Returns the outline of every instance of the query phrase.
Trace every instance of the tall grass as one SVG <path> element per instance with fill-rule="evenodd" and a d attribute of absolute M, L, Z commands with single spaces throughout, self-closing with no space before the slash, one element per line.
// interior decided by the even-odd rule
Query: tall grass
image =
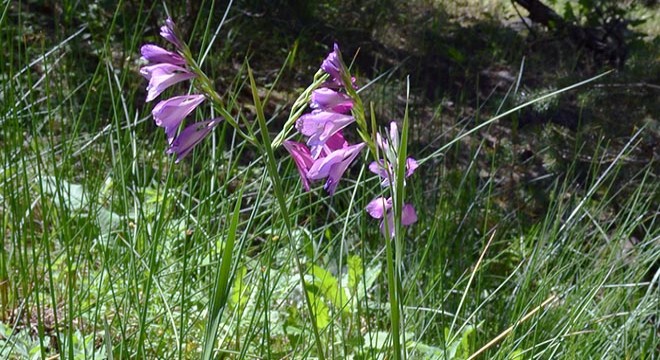
<path fill-rule="evenodd" d="M 406 198 L 416 205 L 419 221 L 409 228 L 398 227 L 396 264 L 386 265 L 387 247 L 375 221 L 363 209 L 382 190 L 362 159 L 330 198 L 319 188 L 304 193 L 290 158 L 275 146 L 278 112 L 266 113 L 270 90 L 290 91 L 277 83 L 263 84 L 263 75 L 244 66 L 214 85 L 223 90 L 226 112 L 264 147 L 260 148 L 242 139 L 227 122 L 218 127 L 209 139 L 178 165 L 164 154 L 167 142 L 152 123 L 137 69 L 138 47 L 146 38 L 157 42 L 154 20 L 137 14 L 136 23 L 121 14 L 127 5 L 121 3 L 107 28 L 91 23 L 33 43 L 23 42 L 24 14 L 14 12 L 6 2 L 0 18 L 1 42 L 7 54 L 0 65 L 2 167 L 0 171 L 3 235 L 0 239 L 0 353 L 2 358 L 198 358 L 203 354 L 208 358 L 388 358 L 400 337 L 403 355 L 413 359 L 644 358 L 654 358 L 660 345 L 658 338 L 660 231 L 657 222 L 658 181 L 653 164 L 623 175 L 646 129 L 641 127 L 612 158 L 608 152 L 590 154 L 594 160 L 587 169 L 576 157 L 569 169 L 546 178 L 549 201 L 543 216 L 530 221 L 524 214 L 500 209 L 497 199 L 502 195 L 494 173 L 506 163 L 494 153 L 489 176 L 482 177 L 475 159 L 485 151 L 482 140 L 469 145 L 471 163 L 463 169 L 448 153 L 466 145 L 460 141 L 517 112 L 517 107 L 467 128 L 453 127 L 453 142 L 417 154 L 412 144 L 407 153 L 424 160 L 417 175 L 407 180 Z M 213 18 L 195 30 L 212 65 L 214 45 L 231 38 L 218 39 Z M 217 114 L 206 108 L 196 115 L 199 121 Z M 395 265 L 399 277 L 393 285 L 386 274 Z M 393 308 L 391 288 L 400 283 L 399 295 Z M 583 82 L 549 95 L 581 90 Z M 410 116 L 410 129 L 418 129 L 422 121 Z M 68 5 L 64 18 L 81 9 Z M 390 321 L 397 311 L 403 321 Z"/>

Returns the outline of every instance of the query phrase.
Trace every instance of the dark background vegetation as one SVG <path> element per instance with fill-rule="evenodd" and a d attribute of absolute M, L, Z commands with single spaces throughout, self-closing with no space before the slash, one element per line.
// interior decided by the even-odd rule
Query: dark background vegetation
<path fill-rule="evenodd" d="M 260 87 L 271 87 L 282 67 L 286 67 L 266 106 L 267 116 L 273 118 L 273 133 L 287 117 L 292 103 L 309 83 L 334 42 L 338 43 L 362 90 L 365 104 L 373 104 L 380 125 L 402 118 L 407 104 L 410 110 L 412 140 L 409 152 L 419 157 L 426 156 L 467 129 L 520 104 L 612 69 L 612 73 L 594 82 L 523 109 L 466 138 L 419 171 L 418 181 L 433 193 L 418 198 L 438 206 L 418 204 L 450 218 L 453 228 L 437 230 L 455 235 L 435 247 L 441 260 L 462 252 L 465 256 L 451 259 L 454 269 L 466 269 L 473 265 L 482 246 L 475 229 L 490 229 L 507 220 L 512 227 L 532 228 L 550 212 L 551 196 L 565 196 L 568 202 L 581 198 L 603 170 L 616 161 L 619 174 L 596 194 L 584 197 L 603 202 L 604 214 L 619 214 L 643 177 L 646 185 L 658 182 L 660 150 L 660 25 L 658 1 L 611 0 L 541 1 L 442 1 L 410 0 L 316 1 L 294 0 L 265 1 L 237 0 L 233 4 L 203 67 L 221 93 L 242 85 L 236 77 L 248 59 Z M 167 15 L 161 1 L 10 1 L 3 36 L 22 51 L 10 50 L 2 56 L 14 73 L 60 44 L 67 56 L 53 64 L 59 68 L 51 76 L 67 105 L 47 127 L 25 126 L 37 139 L 40 135 L 55 144 L 72 135 L 64 130 L 73 119 L 82 119 L 77 136 L 92 138 L 107 119 L 124 115 L 112 113 L 118 101 L 109 97 L 108 84 L 115 80 L 124 88 L 122 95 L 131 112 L 143 115 L 136 134 L 146 150 L 159 132 L 149 116 L 153 104 L 145 104 L 144 80 L 139 74 L 139 54 L 124 49 L 137 49 L 145 42 L 162 43 L 157 30 Z M 168 1 L 167 9 L 195 52 L 210 42 L 202 33 L 214 33 L 227 8 L 227 1 Z M 101 184 L 103 179 L 85 179 L 80 169 L 107 166 L 108 158 L 85 156 L 64 165 L 58 173 L 76 183 Z M 649 215 L 625 244 L 635 245 L 656 222 L 660 196 L 656 191 Z M 175 175 L 177 183 L 205 169 L 191 169 L 184 160 Z M 513 256 L 505 252 L 492 273 L 507 275 Z M 630 139 L 640 128 L 645 128 L 632 152 L 615 161 Z M 237 94 L 247 117 L 253 118 L 249 89 Z M 488 189 L 497 209 L 481 208 L 479 189 Z M 46 70 L 40 62 L 25 76 L 35 83 Z M 143 187 L 157 171 L 145 166 L 145 177 L 134 181 Z M 37 86 L 26 103 L 36 103 L 44 94 Z M 458 186 L 462 199 L 446 200 Z M 64 41 L 82 28 L 85 33 L 69 42 Z M 473 205 L 480 216 L 464 216 Z M 83 85 L 99 91 L 77 91 Z M 98 71 L 107 72 L 108 76 L 92 77 Z M 406 99 L 406 84 L 410 85 L 410 99 Z M 157 149 L 165 147 L 160 137 Z M 614 219 L 609 230 L 618 227 Z M 510 319 L 500 319 L 507 327 Z"/>
<path fill-rule="evenodd" d="M 612 187 L 622 189 L 608 202 L 614 213 L 624 205 L 635 186 L 627 182 L 652 163 L 651 178 L 657 178 L 660 153 L 660 56 L 659 39 L 650 21 L 658 22 L 656 2 L 571 1 L 572 7 L 555 8 L 564 23 L 552 22 L 540 23 L 519 4 L 502 0 L 482 8 L 476 2 L 374 1 L 235 0 L 204 67 L 221 92 L 229 87 L 247 58 L 257 75 L 259 84 L 269 86 L 282 66 L 288 67 L 267 106 L 268 114 L 283 122 L 294 99 L 306 87 L 334 42 L 338 43 L 364 91 L 365 103 L 373 102 L 379 124 L 401 119 L 406 105 L 406 83 L 410 83 L 410 112 L 413 126 L 411 152 L 423 156 L 455 137 L 460 129 L 469 128 L 501 112 L 539 96 L 614 68 L 606 78 L 524 109 L 465 139 L 446 154 L 441 165 L 428 174 L 430 180 L 442 177 L 459 182 L 466 170 L 475 189 L 487 181 L 495 183 L 493 193 L 502 218 L 514 218 L 523 226 L 532 225 L 546 213 L 552 184 L 563 177 L 573 192 L 579 193 L 598 176 L 594 169 L 608 166 L 638 128 L 647 127 L 639 146 L 621 162 L 623 168 Z M 93 35 L 66 44 L 74 55 L 67 58 L 73 62 L 60 64 L 69 76 L 61 80 L 71 89 L 70 101 L 74 103 L 98 103 L 73 90 L 110 58 L 116 69 L 135 68 L 135 73 L 118 73 L 136 107 L 145 108 L 142 78 L 137 74 L 139 53 L 125 53 L 123 49 L 134 49 L 145 41 L 159 42 L 158 29 L 166 15 L 160 2 L 130 0 L 122 2 L 35 1 L 11 2 L 8 15 L 12 28 L 31 59 L 41 54 L 32 52 L 50 48 L 82 27 L 89 27 Z M 189 1 L 168 3 L 168 10 L 194 49 L 198 49 L 209 40 L 198 35 L 208 26 L 214 32 L 228 6 L 224 2 Z M 596 36 L 603 44 L 574 36 L 580 29 Z M 79 108 L 91 117 L 103 107 Z M 251 98 L 247 91 L 241 94 L 248 112 Z M 145 134 L 153 133 L 155 126 L 145 120 Z M 284 65 L 288 52 L 296 54 Z M 26 59 L 14 58 L 16 64 L 26 63 Z M 98 53 L 101 48 L 110 49 L 109 53 Z M 66 66 L 77 67 L 68 72 Z"/>
<path fill-rule="evenodd" d="M 270 115 L 283 120 L 292 101 L 310 81 L 321 60 L 335 42 L 339 44 L 361 87 L 378 78 L 362 91 L 367 103 L 373 101 L 380 124 L 401 119 L 406 103 L 406 81 L 411 85 L 409 105 L 413 122 L 413 151 L 424 154 L 451 139 L 457 128 L 468 127 L 526 101 L 614 68 L 605 79 L 524 109 L 463 142 L 458 148 L 447 154 L 447 174 L 460 173 L 475 160 L 469 155 L 476 146 L 483 147 L 476 160 L 475 182 L 495 177 L 504 209 L 521 209 L 533 219 L 544 212 L 546 180 L 567 173 L 571 164 L 577 164 L 575 186 L 588 182 L 593 162 L 610 162 L 637 129 L 648 127 L 638 149 L 624 161 L 626 173 L 634 174 L 653 161 L 653 177 L 658 176 L 660 93 L 660 55 L 656 1 L 585 0 L 564 2 L 527 0 L 491 2 L 463 1 L 319 1 L 289 0 L 267 1 L 235 0 L 205 66 L 222 92 L 247 58 L 264 87 L 273 81 L 282 65 L 288 67 L 267 108 Z M 137 71 L 139 54 L 123 53 L 128 41 L 138 44 L 146 40 L 158 42 L 158 26 L 166 16 L 161 2 L 131 0 L 118 3 L 113 1 L 12 1 L 7 15 L 15 31 L 28 52 L 49 48 L 82 27 L 90 27 L 92 36 L 68 43 L 79 59 L 76 66 L 85 66 L 89 75 L 109 56 L 119 69 L 134 63 L 136 76 L 121 75 L 138 107 L 143 106 L 144 95 Z M 167 4 L 171 14 L 194 50 L 209 40 L 198 36 L 205 27 L 217 28 L 228 5 L 224 2 L 186 1 Z M 66 81 L 72 88 L 86 80 L 84 71 L 72 71 Z M 110 54 L 100 54 L 96 49 L 109 40 Z M 494 154 L 498 155 L 498 174 L 490 174 Z M 295 55 L 289 63 L 282 64 L 291 50 Z M 71 101 L 85 102 L 73 93 Z M 153 24 L 142 29 L 135 29 L 142 24 Z M 109 31 L 111 36 L 94 38 Z M 251 102 L 246 91 L 244 104 Z"/>

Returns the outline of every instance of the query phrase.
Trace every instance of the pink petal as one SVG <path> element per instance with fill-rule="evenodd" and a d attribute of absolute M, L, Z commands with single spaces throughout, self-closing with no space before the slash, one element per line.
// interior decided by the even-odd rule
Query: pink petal
<path fill-rule="evenodd" d="M 380 133 L 376 133 L 376 144 L 381 150 L 386 151 L 389 149 L 389 145 L 388 141 L 381 136 Z"/>
<path fill-rule="evenodd" d="M 177 37 L 175 29 L 175 25 L 171 18 L 167 18 L 165 24 L 160 29 L 160 35 L 168 41 L 173 44 L 179 49 L 181 49 L 182 45 L 181 41 Z"/>
<path fill-rule="evenodd" d="M 146 101 L 148 102 L 153 100 L 167 88 L 179 82 L 194 78 L 196 75 L 190 72 L 184 68 L 176 65 L 165 63 L 161 63 L 142 67 L 139 72 L 150 81 L 147 87 L 148 95 Z"/>
<path fill-rule="evenodd" d="M 326 125 L 330 123 L 337 123 L 344 124 L 344 127 L 354 121 L 353 117 L 351 116 L 328 111 L 319 110 L 315 110 L 302 116 L 296 121 L 296 129 L 302 134 L 306 136 L 318 136 L 326 130 Z M 332 134 L 328 134 L 328 137 L 334 134 L 334 131 Z"/>
<path fill-rule="evenodd" d="M 338 184 L 341 178 L 347 169 L 357 156 L 366 144 L 362 143 L 360 144 L 354 145 L 342 150 L 337 150 L 340 151 L 347 150 L 344 155 L 344 159 L 340 162 L 331 167 L 330 172 L 328 178 L 324 187 L 329 194 L 333 195 Z"/>
<path fill-rule="evenodd" d="M 383 217 L 385 213 L 391 209 L 392 205 L 392 198 L 385 199 L 384 197 L 379 197 L 374 199 L 367 205 L 366 210 L 373 218 L 379 219 Z"/>
<path fill-rule="evenodd" d="M 220 121 L 220 118 L 216 119 L 199 122 L 188 126 L 180 133 L 172 143 L 167 151 L 168 155 L 173 153 L 177 155 L 176 163 L 192 151 L 192 149 L 206 137 Z"/>
<path fill-rule="evenodd" d="M 390 176 L 393 176 L 393 170 L 390 165 L 389 174 L 387 169 L 384 164 L 384 160 L 378 159 L 380 160 L 372 162 L 369 166 L 369 170 L 374 173 L 380 176 L 382 180 L 381 182 L 381 186 L 385 187 L 389 186 L 390 182 Z"/>
<path fill-rule="evenodd" d="M 405 176 L 407 177 L 411 176 L 418 167 L 419 166 L 417 162 L 414 158 L 410 157 L 409 156 L 406 160 L 406 172 Z"/>
<path fill-rule="evenodd" d="M 329 176 L 332 166 L 341 162 L 344 158 L 346 151 L 345 149 L 341 149 L 333 152 L 324 157 L 315 160 L 313 164 L 310 168 L 308 173 L 308 177 L 312 180 L 317 180 L 325 178 Z"/>
<path fill-rule="evenodd" d="M 386 231 L 386 221 L 387 223 L 387 230 L 389 233 L 389 238 L 391 239 L 395 237 L 394 211 L 390 209 L 385 217 L 381 223 L 380 228 L 383 235 L 387 236 Z M 402 214 L 401 223 L 402 226 L 409 226 L 417 221 L 417 216 L 415 210 L 413 206 L 409 204 L 405 204 L 402 210 Z"/>
<path fill-rule="evenodd" d="M 392 121 L 390 124 L 390 130 L 389 134 L 391 143 L 390 147 L 391 146 L 396 154 L 397 150 L 398 152 L 399 144 L 399 134 L 398 127 L 396 123 L 397 122 Z"/>
<path fill-rule="evenodd" d="M 334 44 L 333 50 L 323 61 L 321 67 L 322 70 L 329 74 L 332 79 L 337 83 L 341 84 L 342 77 L 341 73 L 342 69 L 340 58 L 341 55 L 337 44 Z"/>
<path fill-rule="evenodd" d="M 345 148 L 349 146 L 347 141 L 345 140 L 341 130 L 339 130 L 333 135 L 328 138 L 325 144 L 327 153 L 329 153 L 333 151 Z"/>
<path fill-rule="evenodd" d="M 187 116 L 200 104 L 204 101 L 205 97 L 202 95 L 186 95 L 182 96 L 178 96 L 159 102 L 152 111 L 152 115 L 155 121 L 156 125 L 164 128 L 169 142 L 171 144 L 174 138 L 176 132 L 183 119 Z"/>
<path fill-rule="evenodd" d="M 322 148 L 329 139 L 335 134 L 356 120 L 351 116 L 327 111 L 315 110 L 312 112 L 302 116 L 296 121 L 296 127 L 298 131 L 304 135 L 309 137 L 307 144 L 311 147 L 312 155 L 315 159 L 320 156 Z"/>
<path fill-rule="evenodd" d="M 315 161 L 309 170 L 308 175 L 308 179 L 315 180 L 324 178 L 328 178 L 324 187 L 330 195 L 334 194 L 337 185 L 344 173 L 366 144 L 364 143 L 354 145 L 334 151 L 326 156 L 318 159 Z"/>
<path fill-rule="evenodd" d="M 414 208 L 411 204 L 405 204 L 402 209 L 402 216 L 401 221 L 402 225 L 407 226 L 412 224 L 416 222 L 417 220 L 417 216 L 416 212 Z"/>
<path fill-rule="evenodd" d="M 313 109 L 317 109 L 339 113 L 346 113 L 350 112 L 353 106 L 352 99 L 347 95 L 333 90 L 329 88 L 320 88 L 312 91 L 310 106 Z"/>
<path fill-rule="evenodd" d="M 176 53 L 167 50 L 156 45 L 150 44 L 146 44 L 141 47 L 141 53 L 143 57 L 147 60 L 152 63 L 166 63 L 183 66 L 187 63 L 184 58 L 180 55 Z"/>
<path fill-rule="evenodd" d="M 308 172 L 313 163 L 313 159 L 311 157 L 309 149 L 304 144 L 292 141 L 284 141 L 283 145 L 285 148 L 291 155 L 296 165 L 302 181 L 304 187 L 306 191 L 310 191 L 310 182 L 308 178 Z"/>
<path fill-rule="evenodd" d="M 384 202 L 384 198 L 380 197 L 371 201 L 367 207 L 367 211 L 373 218 L 383 218 L 380 225 L 381 231 L 385 237 L 389 234 L 390 239 L 394 238 L 395 234 L 394 213 L 392 206 L 392 199 L 388 197 L 387 202 Z M 402 209 L 401 226 L 409 226 L 417 221 L 417 216 L 414 207 L 410 204 L 404 204 Z"/>
<path fill-rule="evenodd" d="M 394 215 L 392 211 L 389 211 L 386 216 L 385 216 L 381 222 L 380 227 L 381 233 L 385 236 L 389 234 L 389 239 L 393 239 L 395 237 L 396 231 L 395 233 Z"/>

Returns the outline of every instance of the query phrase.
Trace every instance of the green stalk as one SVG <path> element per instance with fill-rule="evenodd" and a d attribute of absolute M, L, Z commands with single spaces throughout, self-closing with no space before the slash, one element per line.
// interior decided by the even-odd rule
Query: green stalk
<path fill-rule="evenodd" d="M 229 112 L 225 109 L 223 100 L 219 94 L 214 89 L 211 81 L 207 76 L 196 64 L 191 58 L 189 65 L 191 68 L 198 76 L 195 86 L 202 92 L 209 97 L 214 105 L 214 109 L 218 111 L 224 120 L 232 126 L 236 130 L 239 135 L 251 144 L 255 146 L 258 146 L 256 139 L 243 131 Z"/>
<path fill-rule="evenodd" d="M 214 105 L 214 109 L 218 111 L 224 120 L 234 128 L 238 134 L 251 144 L 258 147 L 258 143 L 254 137 L 247 134 L 241 129 L 239 125 L 225 108 L 224 103 L 221 96 L 215 91 L 212 80 L 207 76 L 195 59 L 186 43 L 182 41 L 180 51 L 191 71 L 197 75 L 193 84 L 196 89 L 206 95 Z M 177 34 L 180 40 L 182 38 Z M 175 28 L 174 32 L 178 32 Z M 231 7 L 231 2 L 228 6 Z"/>
<path fill-rule="evenodd" d="M 240 212 L 244 187 L 240 187 L 239 192 L 227 234 L 219 269 L 217 275 L 213 297 L 211 300 L 209 316 L 210 321 L 208 322 L 205 334 L 204 341 L 202 359 L 206 360 L 213 358 L 213 350 L 216 336 L 223 310 L 226 304 L 231 286 L 233 275 L 231 271 L 232 267 L 232 258 L 236 237 L 236 232 L 240 217 Z"/>
<path fill-rule="evenodd" d="M 394 259 L 388 259 L 388 264 L 393 261 L 395 274 L 391 284 L 394 288 L 396 302 L 391 301 L 392 323 L 393 329 L 395 356 L 402 359 L 406 359 L 406 354 L 403 348 L 405 344 L 405 321 L 402 310 L 403 304 L 399 301 L 403 298 L 402 289 L 402 271 L 404 236 L 403 230 L 401 222 L 405 195 L 405 188 L 404 184 L 407 154 L 407 148 L 409 121 L 408 101 L 407 100 L 406 105 L 399 143 L 398 149 L 396 149 L 397 161 L 395 168 L 393 192 L 393 202 L 394 218 L 395 236 L 393 240 L 394 244 Z M 409 96 L 410 91 L 409 82 L 407 82 L 406 93 L 406 99 L 408 100 Z M 392 253 L 388 253 L 389 258 Z"/>
<path fill-rule="evenodd" d="M 306 290 L 307 287 L 304 278 L 304 271 L 297 253 L 292 234 L 292 226 L 278 171 L 274 154 L 262 106 L 252 71 L 248 64 L 248 73 L 259 126 L 263 145 L 261 149 L 265 156 L 266 160 L 267 169 L 272 182 L 278 204 L 284 220 L 290 247 L 294 258 L 299 275 L 302 291 L 310 318 L 315 319 L 313 307 Z M 316 321 L 311 321 L 319 359 L 325 360 L 324 351 Z"/>
<path fill-rule="evenodd" d="M 329 77 L 320 70 L 315 74 L 313 83 L 302 92 L 293 104 L 289 117 L 285 123 L 282 130 L 275 138 L 272 143 L 272 148 L 276 149 L 283 143 L 291 129 L 292 129 L 297 119 L 302 115 L 303 111 L 307 109 L 307 105 L 313 91 L 321 85 Z"/>
<path fill-rule="evenodd" d="M 345 65 L 340 51 L 337 51 L 338 59 L 343 70 L 341 71 L 342 79 L 346 92 L 353 101 L 353 107 L 351 111 L 356 123 L 358 127 L 358 132 L 362 140 L 366 143 L 368 147 L 375 156 L 376 152 L 376 147 L 367 125 L 366 114 L 363 102 L 352 84 L 352 78 L 347 66 Z"/>
<path fill-rule="evenodd" d="M 399 289 L 397 272 L 395 268 L 394 251 L 393 239 L 386 239 L 386 257 L 387 263 L 388 291 L 390 300 L 392 343 L 393 341 L 394 355 L 393 359 L 398 360 L 402 359 L 402 355 L 400 339 L 400 315 L 398 297 Z M 387 221 L 385 221 L 385 230 L 386 234 L 390 232 L 387 228 Z"/>

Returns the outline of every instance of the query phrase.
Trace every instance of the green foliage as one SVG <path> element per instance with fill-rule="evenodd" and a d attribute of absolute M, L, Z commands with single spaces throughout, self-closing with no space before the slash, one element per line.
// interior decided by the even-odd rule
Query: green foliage
<path fill-rule="evenodd" d="M 377 222 L 365 216 L 363 208 L 382 188 L 361 163 L 331 199 L 316 189 L 302 193 L 294 165 L 278 147 L 296 120 L 278 122 L 283 115 L 306 111 L 303 101 L 289 107 L 298 97 L 306 98 L 317 67 L 327 45 L 300 43 L 299 55 L 286 58 L 286 45 L 257 54 L 296 74 L 283 83 L 273 80 L 271 68 L 264 65 L 248 76 L 242 57 L 226 55 L 249 34 L 237 20 L 281 23 L 279 19 L 239 9 L 213 39 L 219 9 L 206 4 L 199 18 L 182 19 L 193 39 L 218 51 L 208 63 L 218 89 L 226 92 L 228 111 L 245 130 L 265 139 L 285 128 L 267 150 L 242 142 L 230 126 L 222 126 L 186 160 L 176 165 L 163 153 L 168 144 L 149 118 L 152 105 L 142 104 L 144 81 L 138 77 L 138 45 L 144 41 L 157 41 L 157 25 L 165 11 L 159 3 L 126 2 L 119 4 L 66 1 L 58 5 L 7 2 L 0 6 L 0 40 L 6 55 L 0 63 L 0 142 L 2 146 L 0 172 L 0 359 L 65 359 L 135 358 L 198 359 L 206 347 L 213 358 L 282 358 L 389 359 L 392 343 L 390 284 L 384 275 L 385 247 Z M 452 101 L 437 105 L 437 117 L 411 82 L 409 154 L 424 160 L 420 178 L 407 179 L 408 195 L 417 208 L 420 222 L 402 232 L 403 250 L 400 255 L 402 332 L 409 359 L 465 359 L 505 331 L 513 329 L 480 356 L 495 359 L 552 358 L 652 358 L 657 351 L 658 207 L 657 160 L 644 158 L 657 131 L 657 119 L 647 116 L 644 127 L 631 124 L 616 135 L 623 143 L 610 142 L 591 126 L 578 132 L 553 124 L 512 130 L 509 117 L 522 111 L 493 103 L 473 109 L 462 96 L 477 89 L 461 82 L 461 93 L 450 93 L 454 83 L 424 72 L 423 76 Z M 393 16 L 402 18 L 388 26 L 396 27 L 407 20 L 385 2 L 287 2 L 308 19 L 340 17 L 356 26 L 364 14 L 373 30 Z M 555 98 L 570 91 L 554 82 L 526 90 L 526 71 L 521 79 L 527 95 L 514 98 L 545 115 L 563 104 Z M 404 115 L 403 76 L 392 71 L 386 85 L 392 116 L 378 118 L 386 121 Z M 482 61 L 455 39 L 442 47 L 459 73 Z M 590 106 L 607 113 L 603 97 L 580 86 L 571 89 Z M 584 21 L 588 3 L 573 3 L 576 21 Z M 523 162 L 539 161 L 535 174 L 518 174 Z M 496 237 L 479 267 L 475 265 L 493 231 Z M 186 4 L 171 4 L 170 14 L 183 18 Z M 531 215 L 524 210 L 536 197 L 542 205 Z M 359 62 L 371 54 L 362 49 L 353 67 L 364 72 Z M 525 132 L 538 139 L 528 144 L 516 137 Z M 649 95 L 635 107 L 653 106 Z M 559 299 L 538 309 L 551 295 Z M 437 22 L 434 35 L 446 32 Z M 419 20 L 413 26 L 422 28 L 429 23 Z M 361 96 L 374 90 L 364 85 Z M 521 158 L 525 146 L 531 155 Z"/>
<path fill-rule="evenodd" d="M 308 295 L 313 308 L 313 315 L 314 321 L 318 329 L 322 331 L 331 323 L 330 312 L 329 308 L 325 304 L 321 298 L 316 296 L 313 292 L 307 292 Z"/>
<path fill-rule="evenodd" d="M 591 27 L 601 26 L 606 22 L 610 22 L 618 19 L 622 20 L 627 18 L 635 6 L 639 6 L 639 2 L 629 0 L 625 2 L 613 0 L 580 0 L 576 1 L 566 1 L 564 5 L 564 16 L 565 20 Z M 638 21 L 645 21 L 642 19 L 634 20 L 632 25 L 639 25 Z"/>
<path fill-rule="evenodd" d="M 412 341 L 408 342 L 407 347 L 411 350 L 419 354 L 419 358 L 427 360 L 446 360 L 453 359 L 457 360 L 466 359 L 471 355 L 471 350 L 472 346 L 470 340 L 474 335 L 475 327 L 468 325 L 462 329 L 460 335 L 450 342 L 449 329 L 445 328 L 445 335 L 446 343 L 445 349 L 424 344 L 420 342 Z"/>
<path fill-rule="evenodd" d="M 316 265 L 312 265 L 311 269 L 312 280 L 310 284 L 318 289 L 319 293 L 327 299 L 339 311 L 349 312 L 348 302 L 344 288 L 341 287 L 338 281 L 331 273 Z"/>
<path fill-rule="evenodd" d="M 20 330 L 9 329 L 6 324 L 0 322 L 0 355 L 3 359 L 20 360 L 31 360 L 42 359 L 46 356 L 51 357 L 56 356 L 57 353 L 51 341 L 52 337 L 45 337 L 41 339 L 32 335 L 30 329 L 24 328 Z M 83 336 L 78 329 L 69 336 L 62 336 L 65 342 L 61 346 L 66 349 L 69 345 L 66 342 L 71 341 L 71 345 L 73 349 L 73 355 L 72 359 L 77 360 L 100 359 L 107 359 L 105 347 L 97 347 L 96 342 L 96 334 L 91 334 Z"/>
<path fill-rule="evenodd" d="M 29 329 L 24 329 L 21 331 L 13 331 L 5 324 L 0 322 L 0 355 L 6 359 L 40 359 L 42 354 L 41 351 L 42 342 L 37 338 L 31 336 Z M 43 343 L 48 348 L 50 344 L 50 338 L 46 338 Z"/>

